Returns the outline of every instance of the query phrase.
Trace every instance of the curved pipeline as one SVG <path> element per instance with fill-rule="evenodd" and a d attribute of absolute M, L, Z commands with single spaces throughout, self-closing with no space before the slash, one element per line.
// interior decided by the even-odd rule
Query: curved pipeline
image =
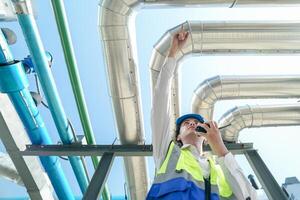
<path fill-rule="evenodd" d="M 107 68 L 110 90 L 118 132 L 120 136 L 121 143 L 125 144 L 132 143 L 140 143 L 144 140 L 142 120 L 142 115 L 139 91 L 139 83 L 135 39 L 133 34 L 130 35 L 129 26 L 133 24 L 137 8 L 150 7 L 159 7 L 164 8 L 177 6 L 178 7 L 185 7 L 198 5 L 207 7 L 212 6 L 220 7 L 265 6 L 295 6 L 300 5 L 300 0 L 274 1 L 270 1 L 264 0 L 260 1 L 252 0 L 226 0 L 224 1 L 214 0 L 136 0 L 99 0 L 99 31 L 101 35 Z M 125 158 L 125 167 L 128 172 L 126 175 L 130 190 L 130 195 L 131 199 L 141 199 L 145 198 L 147 192 L 148 182 L 146 166 L 144 158 L 132 158 Z M 157 69 L 163 62 L 165 54 L 158 52 L 156 56 L 152 56 L 152 61 L 157 67 L 153 68 L 152 76 L 153 80 L 152 83 L 155 82 L 160 69 Z M 193 40 L 196 44 L 189 48 L 185 48 L 183 53 L 194 49 L 203 49 L 201 43 L 202 39 L 199 34 Z M 178 102 L 178 98 L 172 98 L 175 112 L 174 116 L 178 115 L 179 111 Z M 253 41 L 250 41 L 248 51 L 243 49 L 239 52 L 252 53 L 251 46 Z M 177 96 L 176 81 L 176 77 L 172 88 L 176 92 L 175 96 Z M 137 182 L 128 181 L 131 176 L 136 177 Z M 221 48 L 219 53 L 224 53 L 221 43 L 216 47 Z M 221 38 L 216 34 L 214 39 L 218 38 L 221 42 Z M 167 46 L 164 47 L 163 52 L 167 52 Z M 222 44 L 227 44 L 225 39 Z M 212 26 L 209 30 L 215 30 Z M 269 35 L 265 37 L 269 39 Z M 247 38 L 251 39 L 251 35 Z M 201 54 L 201 51 L 196 52 Z"/>
<path fill-rule="evenodd" d="M 217 76 L 207 79 L 198 85 L 199 86 L 195 89 L 192 101 L 192 112 L 200 113 L 207 119 L 212 119 L 213 117 L 214 106 L 216 102 L 220 100 L 237 99 L 256 99 L 279 98 L 300 98 L 300 75 L 263 75 L 259 76 L 255 75 L 256 76 Z"/>
<path fill-rule="evenodd" d="M 139 90 L 139 85 L 136 61 L 136 57 L 133 56 L 132 48 L 134 48 L 129 35 L 129 30 L 127 26 L 129 22 L 130 15 L 132 14 L 132 8 L 135 3 L 140 3 L 137 1 L 126 1 L 131 5 L 127 5 L 124 1 L 104 1 L 99 2 L 99 29 L 102 35 L 101 39 L 103 44 L 110 88 L 110 93 L 114 110 L 118 133 L 122 144 L 140 144 L 144 143 L 144 139 L 143 120 Z M 130 199 L 135 200 L 145 199 L 148 188 L 148 174 L 146 166 L 146 159 L 143 157 L 125 157 L 124 161 L 126 178 Z"/>
<path fill-rule="evenodd" d="M 220 118 L 219 123 L 220 127 L 228 124 L 232 124 L 231 125 L 221 130 L 221 133 L 224 140 L 230 142 L 236 142 L 238 139 L 240 131 L 245 128 L 260 127 L 286 126 L 293 126 L 300 125 L 300 103 L 295 103 L 293 104 L 289 104 L 267 105 L 258 105 L 244 106 L 236 107 L 228 111 Z"/>
<path fill-rule="evenodd" d="M 229 8 L 238 7 L 267 7 L 286 6 L 296 6 L 300 5 L 300 1 L 296 0 L 289 0 L 285 1 L 277 0 L 259 0 L 261 1 L 253 0 L 202 0 L 139 0 L 139 2 L 142 2 L 148 5 L 149 4 L 153 6 L 175 7 L 192 6 L 211 7 L 225 7 Z M 130 2 L 135 1 L 137 0 L 122 0 L 125 2 Z"/>
<path fill-rule="evenodd" d="M 166 32 L 156 44 L 152 53 L 150 64 L 152 80 L 152 89 L 155 84 L 162 65 L 168 52 L 172 37 L 176 33 L 183 27 L 183 29 L 190 32 L 190 36 L 182 49 L 176 56 L 178 63 L 187 55 L 195 54 L 199 55 L 232 54 L 240 55 L 243 54 L 294 54 L 300 52 L 300 23 L 296 22 L 289 23 L 285 22 L 239 22 L 210 22 L 188 21 L 173 28 Z M 214 91 L 210 90 L 203 90 L 203 94 L 198 94 L 198 96 L 208 96 L 203 103 L 203 108 L 209 111 L 205 111 L 194 108 L 199 105 L 198 98 L 194 98 L 192 112 L 200 112 L 208 119 L 213 116 L 209 113 L 212 108 L 211 104 L 214 100 L 210 98 L 218 98 L 219 94 L 214 94 Z M 179 114 L 178 75 L 175 73 L 172 88 L 173 93 L 171 101 L 174 109 L 172 110 L 174 118 L 178 117 Z M 218 91 L 223 87 L 220 83 L 214 80 L 212 80 L 206 84 L 212 84 L 202 87 L 216 87 Z"/>

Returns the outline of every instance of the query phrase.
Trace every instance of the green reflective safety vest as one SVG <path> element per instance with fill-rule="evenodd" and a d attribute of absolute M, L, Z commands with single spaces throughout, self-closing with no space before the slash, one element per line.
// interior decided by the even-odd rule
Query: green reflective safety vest
<path fill-rule="evenodd" d="M 160 168 L 156 173 L 156 175 L 153 184 L 166 182 L 166 181 L 180 177 L 185 179 L 194 183 L 203 190 L 205 190 L 205 185 L 202 170 L 197 159 L 193 155 L 189 149 L 182 149 L 172 141 L 169 147 L 167 155 L 163 163 Z M 227 181 L 226 180 L 222 170 L 220 166 L 216 164 L 212 157 L 208 158 L 210 166 L 210 175 L 211 193 L 215 193 L 218 194 L 220 199 L 236 199 Z"/>

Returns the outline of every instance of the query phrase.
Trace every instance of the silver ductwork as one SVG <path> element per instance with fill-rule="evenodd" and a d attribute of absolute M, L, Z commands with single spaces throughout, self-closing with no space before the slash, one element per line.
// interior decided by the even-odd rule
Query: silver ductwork
<path fill-rule="evenodd" d="M 150 63 L 152 82 L 152 90 L 156 84 L 157 78 L 168 52 L 171 42 L 173 36 L 183 27 L 183 29 L 190 32 L 190 35 L 185 45 L 182 49 L 176 56 L 179 65 L 183 57 L 193 54 L 202 55 L 214 55 L 233 54 L 237 55 L 248 54 L 294 54 L 300 52 L 300 23 L 296 22 L 291 23 L 283 22 L 212 22 L 206 22 L 188 21 L 171 29 L 164 34 L 154 47 Z M 171 100 L 172 112 L 175 119 L 180 114 L 179 105 L 178 75 L 175 73 L 172 88 L 173 94 Z M 204 91 L 200 96 L 208 96 L 203 103 L 204 109 L 211 110 L 213 105 L 207 105 L 215 100 L 209 98 L 215 99 L 225 94 L 214 94 L 212 90 Z M 211 119 L 212 115 L 207 110 L 203 113 L 201 109 L 194 107 L 199 107 L 198 98 L 194 99 L 193 108 L 191 109 L 195 112 L 203 114 L 206 118 Z M 213 87 L 218 84 L 214 81 L 206 83 L 213 85 L 205 87 Z M 276 87 L 272 86 L 272 80 L 269 80 L 269 87 Z M 238 85 L 233 87 L 238 88 Z"/>
<path fill-rule="evenodd" d="M 1 152 L 0 153 L 0 177 L 7 179 L 22 186 L 24 186 L 24 185 L 21 178 L 18 173 L 9 155 L 5 154 Z"/>
<path fill-rule="evenodd" d="M 239 99 L 254 99 L 285 98 L 300 98 L 300 75 L 263 75 L 255 76 L 216 76 L 205 80 L 195 89 L 192 101 L 192 112 L 199 113 L 207 119 L 213 119 L 213 115 L 214 107 L 215 103 L 220 100 Z"/>
<path fill-rule="evenodd" d="M 285 1 L 277 0 L 138 0 L 141 2 L 148 3 L 152 5 L 153 6 L 158 6 L 163 7 L 161 6 L 178 7 L 195 6 L 208 7 L 212 6 L 219 7 L 226 7 L 230 8 L 237 7 L 260 7 L 289 6 L 295 6 L 300 5 L 300 1 L 296 0 L 289 0 Z M 135 0 L 133 0 L 124 0 L 124 2 L 131 2 Z"/>
<path fill-rule="evenodd" d="M 129 16 L 132 12 L 131 5 L 138 1 L 126 1 L 126 2 L 119 0 L 99 1 L 99 29 L 102 35 L 101 39 L 103 44 L 109 82 L 110 94 L 112 101 L 118 133 L 122 144 L 143 144 L 144 142 L 143 120 L 139 90 L 138 72 L 136 57 L 133 56 L 132 48 L 134 48 L 131 41 L 135 41 L 135 38 L 130 39 L 128 26 L 129 22 Z M 148 187 L 148 176 L 146 159 L 143 157 L 124 157 L 125 172 L 130 199 L 135 200 L 144 199 L 147 193 Z"/>
<path fill-rule="evenodd" d="M 99 5 L 99 29 L 103 46 L 109 82 L 110 92 L 113 104 L 114 112 L 121 143 L 126 144 L 135 144 L 144 142 L 143 123 L 139 86 L 137 53 L 135 43 L 136 41 L 134 29 L 134 18 L 137 9 L 145 7 L 159 7 L 163 8 L 172 7 L 191 7 L 196 5 L 208 7 L 213 6 L 223 7 L 252 6 L 295 6 L 300 5 L 300 0 L 281 1 L 233 0 L 228 1 L 212 0 L 108 0 L 100 0 Z M 286 24 L 279 24 L 273 29 L 265 24 L 254 24 L 256 29 L 247 29 L 247 24 L 235 24 L 231 26 L 226 23 L 221 23 L 203 24 L 197 27 L 189 23 L 185 23 L 183 28 L 192 30 L 197 34 L 193 34 L 187 46 L 182 51 L 179 57 L 189 52 L 202 53 L 208 54 L 215 53 L 228 53 L 232 50 L 238 53 L 254 53 L 260 51 L 273 52 L 277 45 L 273 46 L 272 42 L 276 42 L 278 35 L 285 34 Z M 145 159 L 140 157 L 125 158 L 125 166 L 127 179 L 130 190 L 130 197 L 132 200 L 145 198 L 148 186 L 148 178 Z M 153 69 L 152 77 L 155 78 L 159 72 L 159 68 L 163 62 L 168 46 L 162 45 L 166 48 L 157 53 L 157 58 L 152 58 L 152 62 L 156 65 Z M 289 32 L 280 43 L 287 44 L 281 48 L 286 53 L 294 52 L 290 46 L 296 45 L 295 49 L 298 50 L 297 43 L 284 42 L 287 40 L 291 41 L 290 36 L 294 34 Z M 178 100 L 174 97 L 175 106 L 173 110 L 179 114 Z M 173 90 L 177 93 L 176 82 L 176 77 L 173 86 Z M 166 35 L 167 44 L 169 46 L 169 39 Z M 176 31 L 181 27 L 177 27 L 172 30 Z M 297 24 L 295 24 L 293 29 L 297 29 Z M 248 49 L 242 48 L 244 44 Z M 259 42 L 254 43 L 257 38 Z M 223 26 L 225 29 L 218 29 Z M 257 29 L 262 31 L 257 33 Z"/>
<path fill-rule="evenodd" d="M 221 130 L 221 133 L 224 140 L 230 142 L 236 142 L 238 139 L 240 131 L 245 128 L 263 127 L 286 126 L 296 126 L 300 125 L 300 103 L 296 103 L 292 104 L 288 104 L 268 105 L 251 105 L 236 107 L 232 109 L 227 112 L 220 118 L 219 123 L 220 127 L 225 125 L 232 124 L 226 128 Z"/>

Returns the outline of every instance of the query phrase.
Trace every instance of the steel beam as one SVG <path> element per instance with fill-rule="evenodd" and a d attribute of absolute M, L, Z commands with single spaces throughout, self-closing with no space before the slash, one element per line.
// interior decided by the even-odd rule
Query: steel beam
<path fill-rule="evenodd" d="M 99 196 L 102 192 L 103 190 L 113 162 L 115 156 L 114 153 L 111 152 L 107 153 L 107 152 L 103 154 L 96 170 L 88 187 L 83 197 L 83 200 L 97 200 Z"/>
<path fill-rule="evenodd" d="M 53 190 L 52 186 L 48 184 L 48 178 L 45 173 L 37 157 L 24 157 L 20 154 L 20 150 L 24 150 L 26 148 L 25 144 L 31 143 L 29 139 L 22 123 L 7 95 L 0 93 L 0 138 L 5 146 L 6 150 L 14 164 L 24 184 L 31 199 L 41 200 L 44 199 L 54 200 L 53 194 Z"/>
<path fill-rule="evenodd" d="M 44 156 L 54 155 L 65 156 L 76 156 L 74 155 L 83 156 L 102 156 L 106 153 L 113 153 L 117 156 L 152 156 L 152 145 L 82 145 L 73 144 L 69 145 L 27 145 L 27 149 L 20 153 L 25 156 L 35 156 L 39 155 Z"/>
<path fill-rule="evenodd" d="M 70 145 L 27 145 L 27 149 L 19 153 L 25 156 L 47 156 L 51 155 L 64 156 L 102 156 L 106 153 L 114 153 L 115 156 L 152 156 L 152 145 L 84 145 L 72 144 Z M 253 143 L 226 143 L 228 150 L 235 154 L 243 154 L 245 150 L 249 150 L 253 148 Z M 209 146 L 205 146 L 203 151 L 210 151 Z"/>
<path fill-rule="evenodd" d="M 255 173 L 259 180 L 265 192 L 270 200 L 288 200 L 288 198 L 279 185 L 259 155 L 257 151 L 258 150 L 245 150 L 245 155 L 247 159 Z"/>

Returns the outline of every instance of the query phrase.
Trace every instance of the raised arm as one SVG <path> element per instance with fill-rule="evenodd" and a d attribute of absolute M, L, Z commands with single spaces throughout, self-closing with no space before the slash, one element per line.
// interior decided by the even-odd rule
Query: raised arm
<path fill-rule="evenodd" d="M 164 65 L 162 67 L 154 90 L 152 102 L 151 120 L 152 130 L 153 155 L 156 167 L 159 168 L 163 159 L 164 159 L 169 144 L 171 140 L 172 136 L 170 132 L 170 103 L 169 105 L 171 90 L 170 92 L 172 80 L 176 65 L 175 55 L 181 48 L 185 43 L 189 33 L 181 30 L 179 33 L 174 35 L 171 46 L 168 56 L 165 61 Z"/>

